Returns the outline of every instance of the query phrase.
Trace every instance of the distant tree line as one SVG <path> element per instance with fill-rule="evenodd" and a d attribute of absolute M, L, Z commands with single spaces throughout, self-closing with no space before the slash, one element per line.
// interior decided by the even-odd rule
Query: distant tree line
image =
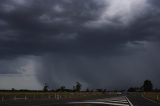
<path fill-rule="evenodd" d="M 160 89 L 153 89 L 153 85 L 151 81 L 149 80 L 145 80 L 142 86 L 138 87 L 130 87 L 128 90 L 128 92 L 149 92 L 153 91 L 156 92 L 160 92 Z"/>
<path fill-rule="evenodd" d="M 50 91 L 63 92 L 80 92 L 82 87 L 82 84 L 80 82 L 76 82 L 76 85 L 72 87 L 74 88 L 72 89 L 68 89 L 64 86 L 62 86 L 59 88 L 55 90 L 53 89 L 54 90 L 50 90 Z M 45 92 L 49 91 L 49 90 L 49 86 L 45 83 L 45 84 L 43 88 L 44 93 Z"/>
<path fill-rule="evenodd" d="M 69 89 L 64 86 L 59 87 L 61 88 L 55 89 L 49 89 L 49 87 L 47 83 L 45 83 L 42 90 L 31 90 L 23 89 L 17 90 L 13 88 L 10 90 L 0 90 L 2 92 L 81 92 L 79 91 L 84 92 L 103 92 L 101 93 L 110 92 L 124 92 L 127 90 L 112 90 L 108 91 L 105 89 L 97 88 L 99 89 L 91 89 L 87 88 L 86 90 L 82 90 L 82 84 L 80 82 L 76 82 L 76 84 L 74 85 L 72 89 Z M 150 91 L 156 92 L 160 92 L 160 89 L 153 89 L 153 85 L 151 81 L 149 80 L 145 80 L 142 86 L 138 87 L 131 87 L 126 91 L 131 92 L 145 92 L 143 91 L 148 92 L 152 92 Z"/>

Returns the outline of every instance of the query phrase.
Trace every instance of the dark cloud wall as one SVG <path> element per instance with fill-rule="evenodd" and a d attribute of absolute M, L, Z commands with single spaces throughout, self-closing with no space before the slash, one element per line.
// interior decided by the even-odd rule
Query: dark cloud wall
<path fill-rule="evenodd" d="M 125 0 L 119 5 L 113 0 L 113 3 L 106 0 L 99 1 L 97 0 L 50 0 L 4 0 L 0 2 L 0 58 L 2 62 L 0 62 L 1 74 L 7 74 L 18 73 L 15 68 L 8 68 L 7 64 L 12 66 L 20 67 L 19 63 L 12 64 L 18 57 L 37 56 L 39 60 L 35 69 L 37 79 L 42 83 L 46 82 L 50 83 L 50 86 L 55 87 L 62 85 L 68 86 L 77 81 L 82 82 L 85 86 L 96 88 L 97 86 L 110 88 L 125 88 L 132 85 L 140 85 L 144 79 L 151 79 L 157 87 L 160 87 L 158 83 L 160 73 L 158 71 L 160 68 L 158 64 L 160 60 L 159 55 L 159 35 L 160 21 L 159 2 L 155 0 L 150 1 L 146 0 L 139 1 L 130 0 L 131 5 L 130 9 L 133 11 L 126 11 L 125 7 L 128 2 Z M 140 5 L 145 5 L 136 9 L 136 3 Z M 120 9 L 120 13 L 116 13 L 116 9 Z"/>

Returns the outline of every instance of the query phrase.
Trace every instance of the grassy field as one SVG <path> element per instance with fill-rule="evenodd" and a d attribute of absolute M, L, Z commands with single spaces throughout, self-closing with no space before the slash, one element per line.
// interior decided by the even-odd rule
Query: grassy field
<path fill-rule="evenodd" d="M 113 96 L 119 95 L 116 93 L 110 93 L 94 92 L 0 92 L 0 102 L 15 101 L 21 100 L 26 101 L 43 100 L 61 101 L 68 101 L 81 100 L 101 98 Z"/>
<path fill-rule="evenodd" d="M 160 104 L 160 93 L 154 92 L 146 92 L 142 94 L 147 98 L 152 100 L 156 102 L 159 102 Z"/>

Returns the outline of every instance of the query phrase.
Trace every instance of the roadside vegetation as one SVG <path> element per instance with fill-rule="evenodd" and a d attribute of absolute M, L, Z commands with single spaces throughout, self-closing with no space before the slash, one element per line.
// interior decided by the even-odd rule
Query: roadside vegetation
<path fill-rule="evenodd" d="M 22 100 L 27 102 L 28 101 L 45 101 L 58 102 L 56 103 L 62 102 L 60 103 L 67 101 L 75 101 L 94 99 L 102 98 L 111 97 L 119 95 L 118 91 L 111 92 L 107 92 L 106 89 L 91 89 L 87 88 L 86 90 L 82 90 L 82 84 L 80 82 L 76 82 L 72 89 L 69 89 L 64 86 L 59 87 L 61 88 L 55 89 L 49 89 L 49 87 L 47 83 L 45 83 L 43 88 L 41 89 L 43 90 L 24 90 L 26 89 L 17 90 L 13 88 L 10 90 L 0 90 L 0 102 L 7 102 L 7 103 L 11 101 L 17 101 Z"/>
<path fill-rule="evenodd" d="M 0 97 L 1 101 L 5 101 L 18 100 L 32 100 L 30 101 L 39 100 L 50 100 L 61 101 L 65 100 L 69 101 L 70 100 L 83 100 L 88 99 L 103 98 L 105 95 L 101 93 L 97 92 L 91 93 L 87 92 L 89 93 L 83 92 L 77 92 L 73 93 L 69 92 L 0 92 Z"/>
<path fill-rule="evenodd" d="M 74 101 L 85 100 L 101 98 L 111 97 L 120 95 L 126 92 L 126 90 L 115 90 L 109 91 L 106 89 L 101 89 L 99 88 L 95 89 L 91 89 L 87 88 L 82 90 L 82 85 L 80 82 L 76 82 L 72 89 L 69 89 L 64 86 L 62 86 L 57 89 L 53 89 L 49 88 L 48 84 L 46 82 L 44 85 L 42 89 L 43 90 L 29 90 L 25 89 L 17 90 L 13 88 L 10 90 L 0 90 L 0 102 L 5 102 L 18 100 L 31 101 L 39 101 L 39 100 L 43 101 L 47 100 L 48 101 L 57 102 Z M 142 86 L 138 87 L 132 87 L 128 89 L 128 93 L 136 95 L 141 95 L 145 97 L 146 98 L 153 100 L 157 102 L 160 102 L 160 90 L 156 89 L 153 89 L 153 85 L 151 81 L 149 80 L 145 80 Z"/>
<path fill-rule="evenodd" d="M 154 101 L 155 102 L 160 103 L 160 92 L 147 92 L 143 93 L 143 96 L 149 99 Z"/>
<path fill-rule="evenodd" d="M 140 87 L 132 87 L 128 89 L 128 92 L 133 92 L 131 94 L 138 95 L 142 94 L 140 95 L 147 99 L 154 102 L 160 103 L 160 89 L 154 89 L 153 86 L 152 82 L 149 80 L 145 80 L 142 86 Z"/>

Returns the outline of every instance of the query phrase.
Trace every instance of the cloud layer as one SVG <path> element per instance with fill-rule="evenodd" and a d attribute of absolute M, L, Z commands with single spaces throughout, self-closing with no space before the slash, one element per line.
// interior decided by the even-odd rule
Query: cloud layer
<path fill-rule="evenodd" d="M 31 76 L 34 76 L 33 80 L 38 84 L 37 86 L 42 85 L 46 82 L 50 84 L 50 86 L 55 88 L 61 85 L 65 85 L 68 87 L 78 81 L 82 82 L 85 87 L 91 87 L 96 88 L 96 86 L 110 89 L 113 88 L 125 88 L 134 85 L 140 85 L 144 79 L 149 79 L 153 80 L 156 87 L 160 87 L 158 83 L 159 78 L 158 77 L 160 73 L 158 71 L 160 68 L 158 64 L 160 60 L 159 55 L 159 23 L 160 12 L 159 7 L 160 3 L 155 0 L 150 1 L 148 0 L 105 0 L 79 0 L 81 1 L 73 0 L 6 0 L 4 1 L 0 1 L 0 65 L 0 74 L 14 74 L 27 76 L 29 72 Z M 33 89 L 33 83 L 28 85 Z"/>

